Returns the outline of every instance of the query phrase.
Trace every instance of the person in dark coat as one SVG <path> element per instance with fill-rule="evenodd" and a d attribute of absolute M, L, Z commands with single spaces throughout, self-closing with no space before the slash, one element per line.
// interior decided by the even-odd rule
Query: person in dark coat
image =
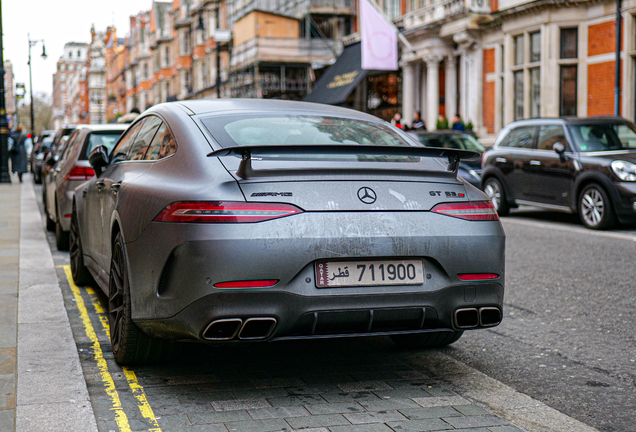
<path fill-rule="evenodd" d="M 460 131 L 461 132 L 465 132 L 465 126 L 459 114 L 455 114 L 453 118 L 452 130 Z"/>
<path fill-rule="evenodd" d="M 13 144 L 10 150 L 11 168 L 13 173 L 17 173 L 20 182 L 22 182 L 22 175 L 28 171 L 28 166 L 26 150 L 26 135 L 24 134 L 22 125 L 18 125 L 11 137 L 13 141 Z"/>

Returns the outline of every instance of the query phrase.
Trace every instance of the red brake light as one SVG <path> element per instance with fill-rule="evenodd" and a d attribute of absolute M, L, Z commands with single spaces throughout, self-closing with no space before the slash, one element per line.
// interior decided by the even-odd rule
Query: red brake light
<path fill-rule="evenodd" d="M 67 180 L 88 180 L 93 177 L 95 173 L 92 167 L 74 166 L 71 170 L 66 177 Z"/>
<path fill-rule="evenodd" d="M 222 282 L 214 284 L 214 287 L 219 288 L 266 288 L 271 287 L 277 284 L 280 280 L 252 280 L 248 281 L 236 281 Z"/>
<path fill-rule="evenodd" d="M 431 210 L 434 212 L 462 219 L 474 221 L 498 221 L 499 219 L 498 215 L 491 201 L 476 201 L 474 202 L 444 203 L 436 206 Z"/>
<path fill-rule="evenodd" d="M 478 273 L 474 274 L 458 274 L 457 276 L 460 280 L 467 281 L 488 280 L 495 279 L 499 278 L 499 275 L 491 273 Z"/>
<path fill-rule="evenodd" d="M 303 212 L 302 210 L 292 205 L 284 204 L 229 202 L 177 202 L 169 205 L 153 220 L 157 222 L 192 223 L 254 223 L 283 217 Z"/>

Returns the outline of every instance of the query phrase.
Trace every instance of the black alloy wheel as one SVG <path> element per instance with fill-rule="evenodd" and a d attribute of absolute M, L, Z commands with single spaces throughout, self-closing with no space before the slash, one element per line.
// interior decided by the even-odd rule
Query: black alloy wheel
<path fill-rule="evenodd" d="M 616 219 L 609 196 L 602 187 L 597 184 L 590 184 L 584 188 L 579 196 L 578 206 L 578 210 L 581 221 L 587 228 L 601 230 L 609 228 L 615 223 Z"/>
<path fill-rule="evenodd" d="M 69 246 L 71 271 L 74 283 L 79 286 L 83 286 L 92 284 L 93 280 L 88 268 L 85 266 L 77 216 L 75 209 L 73 209 L 70 230 L 70 239 Z"/>
<path fill-rule="evenodd" d="M 503 187 L 499 180 L 491 176 L 484 184 L 484 192 L 487 194 L 496 210 L 500 216 L 504 216 L 508 214 L 510 210 L 510 207 L 507 201 Z"/>
<path fill-rule="evenodd" d="M 153 360 L 161 360 L 166 358 L 170 345 L 167 341 L 151 338 L 141 331 L 133 321 L 131 315 L 131 296 L 124 242 L 120 232 L 113 243 L 109 282 L 108 303 L 108 315 L 110 330 L 110 338 L 115 360 L 121 365 L 127 365 L 143 363 Z"/>
<path fill-rule="evenodd" d="M 423 349 L 430 348 L 437 348 L 449 345 L 455 342 L 463 335 L 463 330 L 458 331 L 442 332 L 432 332 L 416 334 L 410 334 L 394 335 L 390 336 L 392 340 L 395 344 L 404 348 L 419 348 Z"/>

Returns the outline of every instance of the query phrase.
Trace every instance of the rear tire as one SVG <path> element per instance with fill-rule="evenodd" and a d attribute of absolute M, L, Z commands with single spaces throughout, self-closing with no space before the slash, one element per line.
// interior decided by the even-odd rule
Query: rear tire
<path fill-rule="evenodd" d="M 597 184 L 590 184 L 585 187 L 579 196 L 578 205 L 578 210 L 581 221 L 586 227 L 590 229 L 601 230 L 609 228 L 616 223 L 616 216 L 614 212 L 610 198 L 604 189 Z"/>
<path fill-rule="evenodd" d="M 79 228 L 76 211 L 74 209 L 72 214 L 70 236 L 70 255 L 71 271 L 74 283 L 79 286 L 84 286 L 92 284 L 94 281 L 87 267 L 85 266 Z"/>
<path fill-rule="evenodd" d="M 463 335 L 463 331 L 455 331 L 451 332 L 434 332 L 415 334 L 392 335 L 391 338 L 396 345 L 406 348 L 437 348 L 449 345 L 455 342 Z"/>
<path fill-rule="evenodd" d="M 34 183 L 37 184 L 41 184 L 42 182 L 42 172 L 36 169 L 34 173 Z"/>
<path fill-rule="evenodd" d="M 113 244 L 109 282 L 108 305 L 108 316 L 110 328 L 110 336 L 114 357 L 117 363 L 121 365 L 129 365 L 145 363 L 151 361 L 164 360 L 168 355 L 171 345 L 168 341 L 151 338 L 141 331 L 132 320 L 131 313 L 131 296 L 126 258 L 125 248 L 122 236 L 118 233 Z"/>
<path fill-rule="evenodd" d="M 487 194 L 494 206 L 500 216 L 506 216 L 508 213 L 509 215 L 510 207 L 506 197 L 504 189 L 502 185 L 498 179 L 491 177 L 484 182 L 484 192 Z"/>

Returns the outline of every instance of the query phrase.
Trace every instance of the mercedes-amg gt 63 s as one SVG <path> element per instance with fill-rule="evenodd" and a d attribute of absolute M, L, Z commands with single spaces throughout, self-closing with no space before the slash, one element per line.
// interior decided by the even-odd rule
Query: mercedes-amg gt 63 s
<path fill-rule="evenodd" d="M 219 344 L 329 337 L 388 335 L 399 345 L 411 347 L 438 347 L 455 342 L 465 330 L 497 326 L 503 317 L 505 235 L 494 208 L 486 195 L 457 176 L 459 161 L 479 159 L 478 153 L 457 149 L 429 148 L 380 119 L 356 111 L 317 104 L 284 101 L 235 99 L 160 104 L 145 112 L 126 131 L 110 153 L 105 147 L 96 147 L 88 158 L 97 175 L 75 189 L 71 222 L 71 268 L 76 284 L 97 283 L 108 297 L 111 342 L 116 360 L 123 365 L 154 360 L 171 341 L 191 340 Z"/>

